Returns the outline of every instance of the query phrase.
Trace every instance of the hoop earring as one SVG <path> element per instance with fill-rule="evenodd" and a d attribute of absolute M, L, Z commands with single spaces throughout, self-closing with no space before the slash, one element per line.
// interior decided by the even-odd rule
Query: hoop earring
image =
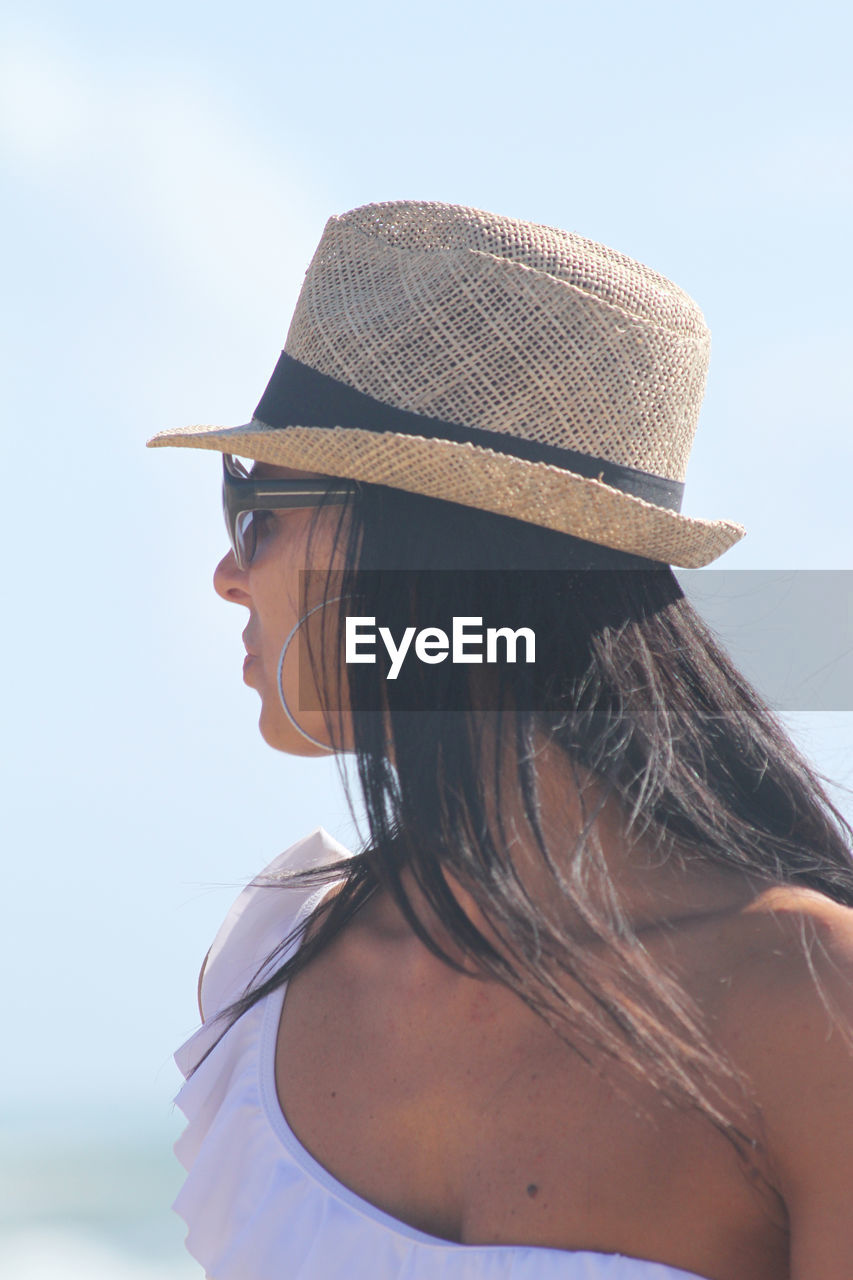
<path fill-rule="evenodd" d="M 329 753 L 336 754 L 336 748 L 323 743 L 309 734 L 299 725 L 289 709 L 284 696 L 282 681 L 283 666 L 288 647 L 300 626 L 309 616 L 327 604 L 335 602 L 345 597 L 339 596 L 322 601 L 314 606 L 301 616 L 291 630 L 282 647 L 278 661 L 277 676 L 277 689 L 281 705 L 288 719 L 293 726 L 305 739 Z"/>

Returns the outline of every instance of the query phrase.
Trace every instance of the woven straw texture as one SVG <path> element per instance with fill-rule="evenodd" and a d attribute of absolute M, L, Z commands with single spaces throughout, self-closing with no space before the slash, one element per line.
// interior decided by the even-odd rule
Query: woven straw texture
<path fill-rule="evenodd" d="M 568 232 L 457 206 L 411 201 L 365 206 L 328 222 L 304 282 L 284 347 L 291 357 L 387 404 L 429 417 L 566 448 L 676 481 L 683 481 L 700 409 L 708 364 L 709 334 L 697 304 L 672 282 L 620 253 Z M 149 443 L 218 449 L 292 467 L 391 485 L 506 514 L 637 554 L 695 568 L 716 558 L 744 534 L 732 522 L 693 520 L 549 464 L 523 461 L 480 446 L 351 428 L 313 428 L 311 424 L 273 429 L 255 421 L 242 429 L 189 428 L 160 434 Z"/>
<path fill-rule="evenodd" d="M 284 347 L 291 356 L 384 402 L 463 425 L 516 434 L 682 481 L 703 396 L 710 338 L 699 310 L 685 293 L 646 268 L 569 233 L 448 206 L 403 204 L 358 211 L 330 222 L 310 266 Z"/>

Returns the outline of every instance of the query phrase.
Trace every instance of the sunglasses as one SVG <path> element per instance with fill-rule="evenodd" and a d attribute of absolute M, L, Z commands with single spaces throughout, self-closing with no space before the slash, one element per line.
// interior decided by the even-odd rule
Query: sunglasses
<path fill-rule="evenodd" d="M 222 498 L 226 526 L 238 569 L 245 570 L 251 562 L 257 546 L 258 524 L 257 513 L 278 509 L 316 506 L 322 503 L 338 505 L 359 488 L 357 482 L 333 479 L 268 479 L 251 477 L 241 462 L 230 454 L 223 454 L 223 477 Z"/>

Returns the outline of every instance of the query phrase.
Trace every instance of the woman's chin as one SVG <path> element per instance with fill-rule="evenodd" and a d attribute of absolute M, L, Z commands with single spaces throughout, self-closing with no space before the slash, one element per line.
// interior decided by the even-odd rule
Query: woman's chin
<path fill-rule="evenodd" d="M 263 703 L 258 723 L 260 734 L 267 745 L 281 752 L 302 757 L 318 757 L 330 754 L 322 746 L 314 744 L 301 734 L 287 719 L 279 706 L 269 713 Z M 309 727 L 306 731 L 314 735 Z"/>

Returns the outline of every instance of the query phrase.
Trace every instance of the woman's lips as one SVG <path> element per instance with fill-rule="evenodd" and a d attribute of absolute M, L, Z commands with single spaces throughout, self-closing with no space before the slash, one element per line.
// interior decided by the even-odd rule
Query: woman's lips
<path fill-rule="evenodd" d="M 241 639 L 246 650 L 246 655 L 243 664 L 243 671 L 244 677 L 254 661 L 258 658 L 258 654 L 250 648 L 248 640 L 248 626 L 245 631 L 241 634 Z"/>

